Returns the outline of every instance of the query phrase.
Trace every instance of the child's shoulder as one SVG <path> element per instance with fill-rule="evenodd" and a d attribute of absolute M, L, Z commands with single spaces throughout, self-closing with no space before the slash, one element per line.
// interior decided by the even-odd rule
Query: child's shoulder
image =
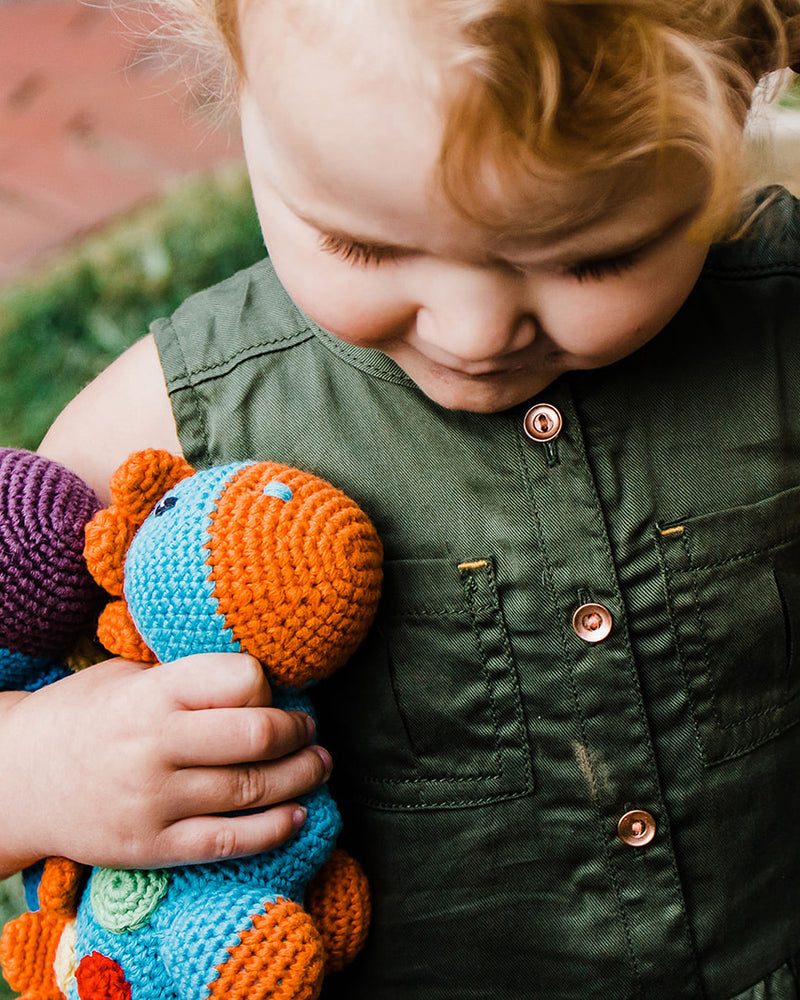
<path fill-rule="evenodd" d="M 283 287 L 269 259 L 265 258 L 214 285 L 199 291 L 189 297 L 170 315 L 154 321 L 150 328 L 160 349 L 173 338 L 177 338 L 183 348 L 194 348 L 205 341 L 204 329 L 210 336 L 225 330 L 226 356 L 236 352 L 236 335 L 245 335 L 248 345 L 256 332 L 258 341 L 278 340 L 279 349 L 289 340 L 308 336 L 313 326 L 310 320 L 299 310 Z"/>
<path fill-rule="evenodd" d="M 164 325 L 194 325 L 198 316 L 212 314 L 224 323 L 225 317 L 236 318 L 241 321 L 251 314 L 262 314 L 266 311 L 302 315 L 284 289 L 268 257 L 264 258 L 215 284 L 198 291 L 186 298 L 171 315 L 154 321 L 151 325 L 151 331 L 156 331 Z M 307 325 L 307 319 L 302 318 L 301 325 Z"/>
<path fill-rule="evenodd" d="M 743 210 L 742 229 L 737 238 L 715 244 L 711 248 L 705 270 L 706 276 L 721 277 L 758 277 L 773 273 L 800 273 L 800 200 L 781 186 L 770 186 L 758 192 Z"/>
<path fill-rule="evenodd" d="M 130 348 L 71 401 L 52 425 L 41 445 L 40 452 L 70 468 L 90 484 L 104 501 L 108 499 L 108 480 L 114 471 L 130 453 L 145 447 L 157 447 L 180 455 L 181 448 L 156 348 L 152 337 L 147 337 Z"/>

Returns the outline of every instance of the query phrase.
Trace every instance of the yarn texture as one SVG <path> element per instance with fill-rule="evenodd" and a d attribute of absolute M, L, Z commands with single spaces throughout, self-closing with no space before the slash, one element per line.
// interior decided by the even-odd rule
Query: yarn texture
<path fill-rule="evenodd" d="M 103 592 L 88 572 L 83 555 L 85 525 L 102 505 L 94 492 L 77 476 L 62 466 L 34 453 L 18 449 L 0 448 L 0 689 L 33 690 L 69 674 L 64 657 L 97 615 L 104 600 Z"/>
<path fill-rule="evenodd" d="M 111 479 L 112 507 L 80 513 L 85 527 L 85 567 L 113 598 L 98 617 L 97 638 L 110 653 L 159 664 L 198 652 L 248 652 L 265 665 L 276 707 L 313 711 L 304 689 L 345 664 L 373 620 L 380 594 L 382 547 L 368 518 L 350 498 L 312 474 L 275 463 L 240 463 L 194 472 L 184 460 L 156 450 L 134 454 Z M 315 1000 L 325 974 L 343 967 L 364 945 L 370 918 L 369 892 L 363 872 L 355 860 L 335 846 L 342 822 L 326 785 L 301 799 L 308 817 L 296 836 L 278 848 L 255 857 L 156 871 L 88 870 L 54 857 L 28 876 L 29 888 L 38 889 L 39 908 L 6 926 L 0 944 L 0 962 L 9 981 L 28 1000 L 205 1000 L 208 996 L 242 1000 Z"/>

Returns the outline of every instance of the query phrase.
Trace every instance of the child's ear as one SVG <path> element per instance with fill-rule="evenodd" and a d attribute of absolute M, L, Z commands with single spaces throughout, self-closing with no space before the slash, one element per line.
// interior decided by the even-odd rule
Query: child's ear
<path fill-rule="evenodd" d="M 123 592 L 123 569 L 126 555 L 134 535 L 158 502 L 173 486 L 194 473 L 194 469 L 181 457 L 153 449 L 133 453 L 114 474 L 110 482 L 112 506 L 99 512 L 86 527 L 86 540 L 84 555 L 91 574 L 100 586 L 113 595 L 121 596 Z"/>

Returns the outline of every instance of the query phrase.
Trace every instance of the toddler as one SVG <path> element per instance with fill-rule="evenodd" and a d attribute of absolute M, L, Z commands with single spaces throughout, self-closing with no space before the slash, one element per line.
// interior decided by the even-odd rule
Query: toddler
<path fill-rule="evenodd" d="M 318 693 L 321 739 L 332 752 L 349 849 L 365 864 L 375 901 L 372 935 L 359 961 L 326 984 L 322 996 L 362 1000 L 798 1000 L 800 990 L 800 205 L 780 188 L 743 198 L 742 131 L 755 82 L 799 57 L 799 0 L 240 0 L 212 0 L 192 13 L 227 59 L 269 259 L 188 301 L 86 389 L 59 418 L 41 447 L 106 494 L 110 472 L 137 447 L 165 447 L 197 466 L 266 457 L 312 470 L 351 494 L 374 519 L 386 551 L 384 603 L 370 637 L 349 665 Z M 0 860 L 6 873 L 49 853 L 112 866 L 164 866 L 254 852 L 284 841 L 303 819 L 295 798 L 327 778 L 332 757 L 310 743 L 307 720 L 275 710 L 257 664 L 245 656 L 192 656 L 161 672 L 117 659 L 33 693 L 1 696 L 0 755 L 17 763 L 1 775 Z"/>

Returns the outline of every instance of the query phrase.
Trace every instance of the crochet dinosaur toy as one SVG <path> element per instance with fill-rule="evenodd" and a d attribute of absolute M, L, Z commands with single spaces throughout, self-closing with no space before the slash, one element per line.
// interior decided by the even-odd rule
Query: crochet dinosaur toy
<path fill-rule="evenodd" d="M 275 706 L 311 711 L 303 690 L 341 666 L 361 641 L 374 615 L 379 595 L 382 549 L 365 514 L 341 492 L 311 474 L 273 463 L 237 464 L 195 472 L 183 459 L 150 450 L 133 455 L 111 479 L 113 506 L 96 514 L 86 528 L 85 560 L 95 579 L 114 597 L 99 616 L 98 638 L 111 653 L 157 664 L 197 652 L 246 651 L 260 659 L 271 681 Z M 302 799 L 308 815 L 298 834 L 279 848 L 251 858 L 153 871 L 87 870 L 63 858 L 48 858 L 38 881 L 39 909 L 13 920 L 3 931 L 0 955 L 7 980 L 28 1000 L 196 1000 L 210 996 L 246 1000 L 310 1000 L 318 996 L 324 974 L 348 963 L 362 947 L 369 920 L 369 896 L 363 872 L 351 857 L 335 847 L 341 820 L 326 785 Z"/>

